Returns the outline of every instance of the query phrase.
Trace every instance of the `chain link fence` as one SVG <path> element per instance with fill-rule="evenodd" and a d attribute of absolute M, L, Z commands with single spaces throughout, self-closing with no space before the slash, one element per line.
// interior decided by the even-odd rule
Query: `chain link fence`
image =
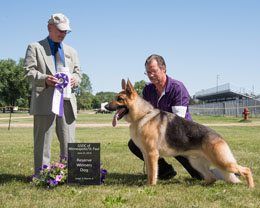
<path fill-rule="evenodd" d="M 260 117 L 260 102 L 259 100 L 251 99 L 241 99 L 237 100 L 227 101 L 220 102 L 208 103 L 196 105 L 191 105 L 189 106 L 189 110 L 191 114 L 206 115 L 216 115 L 235 116 L 241 116 L 244 111 L 244 108 L 248 108 L 249 112 L 250 112 L 250 116 L 256 117 Z"/>

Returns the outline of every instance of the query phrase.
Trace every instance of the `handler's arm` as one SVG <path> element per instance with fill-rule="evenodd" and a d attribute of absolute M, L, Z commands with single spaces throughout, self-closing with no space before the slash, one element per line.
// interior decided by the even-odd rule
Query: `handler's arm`
<path fill-rule="evenodd" d="M 176 84 L 175 89 L 174 97 L 172 105 L 172 112 L 173 112 L 179 116 L 185 118 L 190 118 L 189 113 L 187 113 L 187 109 L 189 104 L 190 97 L 188 92 L 184 86 L 185 85 L 182 85 Z"/>

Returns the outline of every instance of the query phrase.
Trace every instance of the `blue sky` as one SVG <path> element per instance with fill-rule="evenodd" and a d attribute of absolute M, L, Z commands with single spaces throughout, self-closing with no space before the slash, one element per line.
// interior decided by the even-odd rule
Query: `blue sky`
<path fill-rule="evenodd" d="M 1 2 L 0 13 L 1 36 L 0 43 L 0 59 L 13 59 L 17 61 L 25 56 L 25 52 L 29 43 L 44 39 L 48 35 L 47 22 L 52 13 L 63 13 L 70 19 L 72 31 L 63 41 L 75 48 L 78 52 L 82 72 L 88 75 L 92 84 L 93 92 L 108 91 L 116 92 L 120 90 L 122 78 L 129 79 L 134 83 L 141 80 L 149 81 L 147 77 L 143 74 L 145 58 L 154 53 L 162 55 L 165 59 L 167 67 L 167 74 L 173 78 L 183 82 L 191 95 L 203 89 L 207 89 L 219 85 L 230 83 L 260 93 L 260 0 L 163 0 L 159 1 L 151 0 L 134 0 L 130 1 L 118 0 L 101 0 L 97 1 L 83 0 L 68 1 L 52 0 L 38 1 L 26 0 L 20 1 L 10 0 Z"/>

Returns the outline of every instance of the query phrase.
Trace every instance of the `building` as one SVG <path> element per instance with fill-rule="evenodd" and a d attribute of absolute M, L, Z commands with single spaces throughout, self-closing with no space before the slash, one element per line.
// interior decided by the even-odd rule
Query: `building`
<path fill-rule="evenodd" d="M 244 108 L 248 108 L 250 112 L 251 116 L 255 116 L 260 115 L 260 100 L 253 91 L 247 90 L 245 88 L 237 87 L 229 83 L 222 85 L 197 92 L 194 97 L 196 99 L 203 102 L 203 104 L 197 105 L 193 105 L 189 108 L 191 113 L 199 114 L 216 115 L 226 115 L 241 116 L 244 110 Z"/>

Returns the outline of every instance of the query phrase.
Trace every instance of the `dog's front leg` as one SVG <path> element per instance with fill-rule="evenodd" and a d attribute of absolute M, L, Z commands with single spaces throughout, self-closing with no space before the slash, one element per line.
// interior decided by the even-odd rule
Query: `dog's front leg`
<path fill-rule="evenodd" d="M 153 151 L 154 152 L 148 152 L 146 156 L 146 167 L 148 178 L 147 184 L 150 185 L 155 185 L 157 180 L 158 165 L 158 161 L 159 155 L 157 152 Z"/>

